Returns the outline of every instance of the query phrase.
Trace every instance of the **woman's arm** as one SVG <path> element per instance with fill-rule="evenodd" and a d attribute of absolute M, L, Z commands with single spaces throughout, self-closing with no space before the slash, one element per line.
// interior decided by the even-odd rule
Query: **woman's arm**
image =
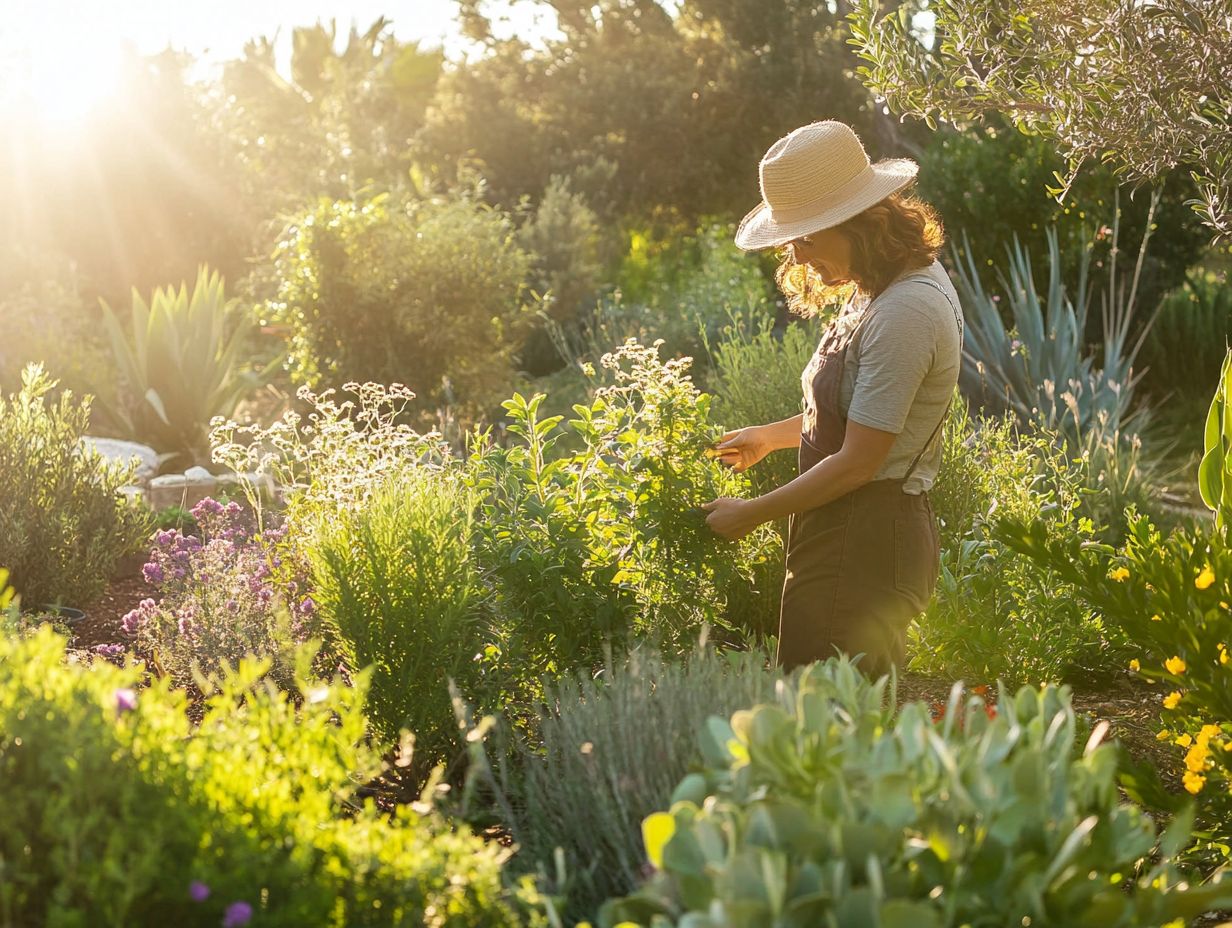
<path fill-rule="evenodd" d="M 701 508 L 709 513 L 706 524 L 723 537 L 735 539 L 747 534 L 762 523 L 826 504 L 864 485 L 874 478 L 884 463 L 896 439 L 895 434 L 868 427 L 848 419 L 843 444 L 838 452 L 826 458 L 782 487 L 751 500 L 723 497 L 705 504 Z"/>
<path fill-rule="evenodd" d="M 893 434 L 848 420 L 842 446 L 838 452 L 826 458 L 788 483 L 768 493 L 749 501 L 751 518 L 758 524 L 824 505 L 870 482 L 881 469 L 897 437 Z"/>
<path fill-rule="evenodd" d="M 773 450 L 793 448 L 798 448 L 801 441 L 802 413 L 785 419 L 763 425 L 769 443 Z"/>

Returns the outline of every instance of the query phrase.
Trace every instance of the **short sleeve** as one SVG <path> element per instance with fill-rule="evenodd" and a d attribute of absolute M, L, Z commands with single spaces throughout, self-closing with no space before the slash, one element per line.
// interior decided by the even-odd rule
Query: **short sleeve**
<path fill-rule="evenodd" d="M 936 342 L 932 317 L 919 307 L 906 302 L 881 305 L 865 322 L 859 334 L 858 366 L 847 416 L 860 424 L 897 435 L 902 432 L 919 388 L 934 363 Z"/>

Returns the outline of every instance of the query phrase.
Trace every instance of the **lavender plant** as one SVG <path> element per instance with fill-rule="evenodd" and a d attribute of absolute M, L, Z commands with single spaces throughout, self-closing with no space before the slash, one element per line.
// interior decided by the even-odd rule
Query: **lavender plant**
<path fill-rule="evenodd" d="M 203 531 L 200 537 L 169 529 L 158 532 L 142 574 L 157 596 L 145 599 L 122 618 L 122 631 L 140 652 L 146 653 L 181 686 L 193 681 L 195 671 L 211 676 L 249 656 L 268 657 L 273 661 L 272 677 L 287 682 L 292 671 L 286 657 L 293 645 L 308 640 L 316 630 L 316 608 L 296 560 L 286 544 L 286 528 L 271 528 L 259 533 L 247 528 L 242 507 L 234 501 L 225 505 L 207 498 L 191 511 Z"/>

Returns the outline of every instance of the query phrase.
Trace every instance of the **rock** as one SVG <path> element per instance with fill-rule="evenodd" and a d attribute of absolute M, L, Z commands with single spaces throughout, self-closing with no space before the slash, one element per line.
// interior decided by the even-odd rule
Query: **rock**
<path fill-rule="evenodd" d="M 157 474 L 159 466 L 159 455 L 153 448 L 139 443 L 115 439 L 84 436 L 80 439 L 81 445 L 94 450 L 106 459 L 125 465 L 137 458 L 137 467 L 134 480 L 137 485 L 144 485 Z"/>
<path fill-rule="evenodd" d="M 203 499 L 214 495 L 218 487 L 218 480 L 207 472 L 205 477 L 190 477 L 188 473 L 155 477 L 149 484 L 147 495 L 150 507 L 156 511 L 172 506 L 179 506 L 188 510 Z M 197 468 L 193 470 L 204 470 Z"/>
<path fill-rule="evenodd" d="M 205 468 L 201 466 L 193 466 L 184 471 L 184 477 L 193 480 L 213 479 L 213 475 Z"/>

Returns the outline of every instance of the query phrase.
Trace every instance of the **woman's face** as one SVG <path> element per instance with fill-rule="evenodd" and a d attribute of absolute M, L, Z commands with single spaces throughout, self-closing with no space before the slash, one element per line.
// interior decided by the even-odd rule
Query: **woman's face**
<path fill-rule="evenodd" d="M 816 271 L 827 286 L 839 285 L 850 281 L 851 248 L 848 239 L 835 229 L 827 229 L 795 239 L 788 244 L 793 260 L 798 264 L 808 264 Z"/>

